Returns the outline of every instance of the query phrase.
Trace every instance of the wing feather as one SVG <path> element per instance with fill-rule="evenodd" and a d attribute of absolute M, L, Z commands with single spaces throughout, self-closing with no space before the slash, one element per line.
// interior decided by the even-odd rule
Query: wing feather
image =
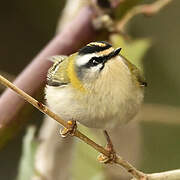
<path fill-rule="evenodd" d="M 125 63 L 129 68 L 130 70 L 136 78 L 140 85 L 141 86 L 145 86 L 146 87 L 147 86 L 147 82 L 145 81 L 144 77 L 138 68 L 128 60 L 124 57 L 121 55 L 121 56 Z"/>
<path fill-rule="evenodd" d="M 63 86 L 69 84 L 70 82 L 69 78 L 67 74 L 67 68 L 69 61 L 68 62 L 68 57 L 66 56 L 53 56 L 48 59 L 54 62 L 54 63 L 50 69 L 48 71 L 47 77 L 47 81 L 48 85 L 53 86 Z"/>

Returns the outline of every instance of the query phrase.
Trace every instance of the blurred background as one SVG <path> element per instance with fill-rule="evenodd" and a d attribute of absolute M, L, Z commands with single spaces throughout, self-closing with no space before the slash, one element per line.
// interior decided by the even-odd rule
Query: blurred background
<path fill-rule="evenodd" d="M 140 15 L 132 19 L 128 26 L 128 34 L 135 39 L 140 38 L 151 38 L 151 46 L 148 50 L 143 58 L 143 63 L 145 76 L 148 83 L 148 87 L 145 93 L 145 103 L 159 104 L 172 106 L 180 109 L 180 73 L 179 69 L 180 65 L 180 53 L 179 49 L 180 45 L 180 20 L 179 22 L 180 14 L 179 10 L 180 6 L 180 1 L 175 0 L 162 10 L 156 15 L 151 17 L 147 17 Z M 66 1 L 52 0 L 25 1 L 21 0 L 15 0 L 10 2 L 6 1 L 1 2 L 0 11 L 0 56 L 0 73 L 4 74 L 10 79 L 14 79 L 30 61 L 48 42 L 55 34 L 57 22 Z M 180 150 L 180 123 L 174 124 L 160 123 L 159 121 L 147 122 L 140 123 L 140 129 L 142 144 L 140 163 L 139 167 L 146 172 L 157 172 L 179 168 L 180 160 L 179 152 Z M 26 128 L 24 128 L 6 145 L 0 151 L 0 177 L 4 180 L 12 180 L 16 178 L 20 158 L 22 153 L 22 141 Z M 30 124 L 34 124 L 39 127 L 41 123 L 42 115 L 36 111 L 31 119 L 25 126 L 26 127 Z M 0 92 L 3 91 L 1 86 Z M 150 1 L 143 1 L 149 3 Z"/>

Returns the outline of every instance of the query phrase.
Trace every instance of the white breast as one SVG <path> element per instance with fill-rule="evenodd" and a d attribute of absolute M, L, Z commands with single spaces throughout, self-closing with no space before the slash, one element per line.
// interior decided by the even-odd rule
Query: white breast
<path fill-rule="evenodd" d="M 84 113 L 85 113 L 83 109 L 78 103 L 75 98 L 72 87 L 70 86 L 55 87 L 47 85 L 45 91 L 45 98 L 47 102 L 47 104 L 50 108 L 51 110 L 60 115 L 61 118 L 67 121 L 70 120 L 79 120 L 79 117 L 81 117 L 83 112 Z"/>

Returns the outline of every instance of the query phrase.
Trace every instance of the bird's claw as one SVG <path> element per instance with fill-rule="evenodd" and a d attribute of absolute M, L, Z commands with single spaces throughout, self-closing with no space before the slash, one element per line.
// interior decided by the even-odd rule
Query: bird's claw
<path fill-rule="evenodd" d="M 105 156 L 104 154 L 100 154 L 97 158 L 99 162 L 107 164 L 107 163 L 111 163 L 115 162 L 116 158 L 116 153 L 113 146 L 112 142 L 107 132 L 108 131 L 104 131 L 105 136 L 107 141 L 107 144 L 105 148 L 109 153 L 109 156 Z"/>
<path fill-rule="evenodd" d="M 98 155 L 97 160 L 101 163 L 108 164 L 106 163 L 111 163 L 115 162 L 116 158 L 116 153 L 114 153 L 110 152 L 109 155 L 110 156 L 106 156 L 103 154 Z"/>
<path fill-rule="evenodd" d="M 76 121 L 72 120 L 67 122 L 68 126 L 68 128 L 64 128 L 60 129 L 60 133 L 63 138 L 67 137 L 69 135 L 73 136 L 77 128 L 77 126 Z"/>

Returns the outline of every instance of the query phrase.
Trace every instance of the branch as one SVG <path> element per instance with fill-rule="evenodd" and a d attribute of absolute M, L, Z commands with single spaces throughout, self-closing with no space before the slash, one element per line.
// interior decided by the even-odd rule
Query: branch
<path fill-rule="evenodd" d="M 79 15 L 80 22 L 78 18 L 64 30 L 61 34 L 57 35 L 51 43 L 36 57 L 34 62 L 31 64 L 29 66 L 15 82 L 15 84 L 19 86 L 31 95 L 37 90 L 44 80 L 46 72 L 50 65 L 51 64 L 47 61 L 46 65 L 43 61 L 46 58 L 54 54 L 58 54 L 64 52 L 68 54 L 74 50 L 78 48 L 78 44 L 77 44 L 79 37 L 85 41 L 87 41 L 87 37 L 92 38 L 94 33 L 91 23 L 92 11 L 88 9 L 88 11 L 83 10 L 89 15 L 83 17 L 83 13 Z M 113 162 L 125 168 L 135 179 L 140 180 L 175 180 L 180 179 L 180 170 L 176 170 L 159 173 L 149 174 L 145 174 L 134 167 L 120 156 L 116 154 L 116 157 Z M 7 90 L 1 98 L 0 105 L 0 114 L 2 115 L 0 121 L 0 131 L 4 126 L 4 125 L 10 122 L 14 116 L 13 112 L 17 113 L 23 105 L 25 103 L 9 90 Z M 38 109 L 45 114 L 49 116 L 65 127 L 68 128 L 67 122 L 63 120 L 57 115 L 47 108 L 48 107 L 39 102 L 21 90 L 0 75 L 0 82 L 6 86 L 10 88 L 21 96 L 27 101 Z M 74 135 L 101 153 L 108 157 L 110 156 L 109 151 L 97 144 L 79 131 L 79 130 L 74 131 Z M 144 5 L 147 13 L 147 6 L 152 7 L 155 3 L 157 8 L 152 8 L 149 14 L 142 11 L 137 11 L 134 15 L 142 13 L 147 15 L 154 14 L 160 10 L 165 4 L 163 5 L 162 0 L 157 1 L 157 2 L 150 5 Z M 39 84 L 33 82 L 35 78 L 41 78 L 37 80 Z M 172 0 L 163 0 L 166 1 L 166 4 L 171 1 Z M 89 33 L 81 33 L 87 30 L 87 31 Z M 73 28 L 73 29 L 73 32 L 68 30 Z M 11 99 L 13 99 L 14 104 L 12 103 Z M 86 36 L 82 38 L 82 34 Z M 158 7 L 158 2 L 161 3 Z M 84 21 L 82 21 L 82 16 L 84 19 Z M 67 38 L 71 38 L 68 41 Z M 78 27 L 76 29 L 73 27 Z M 28 88 L 31 87 L 31 89 Z"/>
<path fill-rule="evenodd" d="M 160 11 L 160 10 L 171 2 L 173 1 L 171 0 L 156 0 L 154 3 L 150 4 L 139 5 L 134 7 L 126 13 L 118 23 L 116 27 L 116 30 L 119 32 L 123 32 L 126 25 L 133 17 L 139 14 L 143 14 L 147 16 L 151 16 L 154 15 Z"/>
<path fill-rule="evenodd" d="M 147 180 L 179 180 L 180 178 L 180 171 L 179 169 L 177 170 L 168 171 L 159 173 L 148 174 L 147 176 Z M 138 180 L 135 178 L 131 179 L 134 180 Z"/>
<path fill-rule="evenodd" d="M 134 177 L 133 180 L 179 180 L 180 178 L 180 170 L 174 170 L 160 173 L 146 174 L 138 170 L 128 162 L 125 160 L 120 156 L 116 154 L 116 156 L 114 160 L 113 158 L 113 163 L 115 163 L 123 167 L 124 168 Z M 44 105 L 40 102 L 36 100 L 27 94 L 23 91 L 18 88 L 17 87 L 2 76 L 0 74 L 0 83 L 10 88 L 27 101 L 42 112 L 55 120 L 63 126 L 67 128 L 68 128 L 68 126 L 67 122 L 62 119 L 56 114 L 51 111 L 48 107 Z M 76 129 L 73 135 L 77 137 L 87 144 L 89 145 L 99 152 L 108 157 L 110 157 L 109 151 L 104 148 L 93 141 L 85 135 L 78 130 Z M 1 123 L 0 126 L 1 128 Z"/>
<path fill-rule="evenodd" d="M 36 100 L 26 93 L 17 87 L 2 76 L 0 74 L 0 83 L 10 88 L 32 105 L 42 112 L 55 120 L 59 123 L 66 128 L 68 128 L 69 127 L 67 123 L 67 122 L 62 119 L 56 114 L 52 112 L 49 108 L 40 102 Z M 139 171 L 129 163 L 122 158 L 121 156 L 117 155 L 116 154 L 116 158 L 112 161 L 115 163 L 120 165 L 126 169 L 131 175 L 139 180 L 145 180 L 146 175 L 143 173 Z M 107 150 L 90 139 L 78 130 L 76 129 L 73 135 L 77 137 L 92 147 L 96 150 L 101 153 L 107 157 L 110 157 L 111 154 L 110 154 L 108 150 Z M 1 128 L 1 123 L 0 126 Z"/>
<path fill-rule="evenodd" d="M 10 82 L 11 81 L 15 79 L 15 76 L 6 72 L 0 70 L 0 74 L 8 78 L 9 80 L 10 78 Z M 0 84 L 0 95 L 2 91 L 3 93 L 3 90 L 7 87 L 5 87 Z"/>
<path fill-rule="evenodd" d="M 139 171 L 128 162 L 125 160 L 120 156 L 116 154 L 116 157 L 113 162 L 117 164 L 122 166 L 124 168 L 134 177 L 133 180 L 179 180 L 180 178 L 180 170 L 176 170 L 159 173 L 149 174 L 144 174 L 143 172 Z M 55 120 L 63 126 L 67 128 L 68 128 L 68 126 L 67 122 L 62 119 L 56 114 L 51 111 L 48 107 L 44 105 L 40 102 L 36 100 L 27 94 L 23 91 L 18 88 L 17 87 L 2 76 L 0 74 L 0 83 L 10 88 L 27 101 L 42 112 L 50 117 Z M 84 142 L 89 145 L 95 149 L 99 152 L 108 157 L 110 157 L 109 151 L 108 151 L 104 148 L 93 141 L 86 136 L 78 130 L 75 130 L 74 135 L 75 136 L 82 140 Z M 0 126 L 1 128 L 1 123 Z"/>

